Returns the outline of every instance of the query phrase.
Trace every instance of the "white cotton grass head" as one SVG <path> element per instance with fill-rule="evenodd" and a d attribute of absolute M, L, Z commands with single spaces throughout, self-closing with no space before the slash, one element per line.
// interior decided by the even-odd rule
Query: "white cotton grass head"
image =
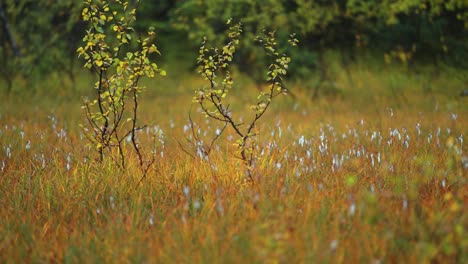
<path fill-rule="evenodd" d="M 9 160 L 12 156 L 11 147 L 11 144 L 9 144 L 6 148 L 5 153 L 6 151 L 6 156 Z"/>
<path fill-rule="evenodd" d="M 25 149 L 28 150 L 31 148 L 31 142 L 32 141 L 28 140 L 25 146 Z"/>
<path fill-rule="evenodd" d="M 150 226 L 153 226 L 154 224 L 154 220 L 153 215 L 150 215 L 149 219 L 148 217 L 148 222 Z"/>
<path fill-rule="evenodd" d="M 283 165 L 279 162 L 277 162 L 276 165 L 277 170 L 280 170 L 282 166 Z"/>
<path fill-rule="evenodd" d="M 192 204 L 194 209 L 197 211 L 201 208 L 201 204 L 199 199 L 195 199 L 193 202 L 193 204 Z"/>
<path fill-rule="evenodd" d="M 407 201 L 406 197 L 404 197 L 402 203 L 402 207 L 405 211 L 408 207 L 408 199 Z"/>
<path fill-rule="evenodd" d="M 111 208 L 111 209 L 115 209 L 115 200 L 113 196 L 110 196 L 109 199 L 110 204 Z"/>
<path fill-rule="evenodd" d="M 67 161 L 66 165 L 66 169 L 68 172 L 71 168 L 71 155 L 70 152 L 67 156 L 66 161 Z"/>
<path fill-rule="evenodd" d="M 298 140 L 298 144 L 302 147 L 304 147 L 304 145 L 306 142 L 304 135 L 301 135 L 299 139 Z"/>
<path fill-rule="evenodd" d="M 348 212 L 350 216 L 354 216 L 356 212 L 356 206 L 354 202 L 349 206 L 349 208 Z"/>
<path fill-rule="evenodd" d="M 183 191 L 185 197 L 186 195 L 187 199 L 190 195 L 190 187 L 188 186 L 184 186 Z"/>
<path fill-rule="evenodd" d="M 452 113 L 451 112 L 451 116 L 452 120 L 456 121 L 458 117 L 458 114 Z"/>
<path fill-rule="evenodd" d="M 336 240 L 333 240 L 331 241 L 329 247 L 330 245 L 330 249 L 331 251 L 335 251 L 338 247 L 339 243 L 339 241 L 335 239 Z"/>

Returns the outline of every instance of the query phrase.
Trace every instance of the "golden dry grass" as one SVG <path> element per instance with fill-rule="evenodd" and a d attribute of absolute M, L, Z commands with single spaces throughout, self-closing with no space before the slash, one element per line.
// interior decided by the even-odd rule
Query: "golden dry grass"
<path fill-rule="evenodd" d="M 44 262 L 147 263 L 270 263 L 463 263 L 467 262 L 467 165 L 462 163 L 468 126 L 466 100 L 438 94 L 422 95 L 411 91 L 395 97 L 384 96 L 377 90 L 368 90 L 358 81 L 355 95 L 345 98 L 324 97 L 318 101 L 309 101 L 307 92 L 297 87 L 298 101 L 281 98 L 260 124 L 258 140 L 258 158 L 255 169 L 255 184 L 245 180 L 245 167 L 236 157 L 229 134 L 219 140 L 208 161 L 200 158 L 184 139 L 190 135 L 186 128 L 191 99 L 190 87 L 198 85 L 197 81 L 178 84 L 179 95 L 168 94 L 144 100 L 141 118 L 154 123 L 163 134 L 156 147 L 158 158 L 154 167 L 140 185 L 135 184 L 142 178 L 135 158 L 130 156 L 130 166 L 122 172 L 109 160 L 101 164 L 95 161 L 96 156 L 80 133 L 77 125 L 83 122 L 77 99 L 70 102 L 21 104 L 5 99 L 0 120 L 0 263 Z M 219 125 L 212 121 L 207 124 L 194 106 L 191 114 L 207 133 L 207 141 Z M 236 93 L 240 97 L 232 103 L 243 116 L 247 107 L 245 93 Z M 370 85 L 379 86 L 378 80 L 366 72 L 360 77 Z M 149 137 L 145 131 L 140 136 L 145 143 Z"/>

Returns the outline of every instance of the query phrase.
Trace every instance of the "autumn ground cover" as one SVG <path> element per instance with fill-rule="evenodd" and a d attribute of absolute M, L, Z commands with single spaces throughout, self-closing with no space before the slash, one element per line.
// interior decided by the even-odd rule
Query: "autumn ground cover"
<path fill-rule="evenodd" d="M 383 73 L 355 68 L 352 88 L 343 74 L 336 80 L 341 93 L 312 100 L 309 91 L 299 82 L 291 87 L 297 98 L 280 97 L 258 127 L 258 140 L 253 182 L 246 178 L 246 168 L 236 156 L 231 130 L 216 141 L 208 158 L 204 157 L 190 141 L 207 145 L 220 127 L 215 121 L 207 121 L 192 102 L 193 89 L 204 83 L 194 76 L 179 78 L 169 75 L 166 81 L 153 80 L 147 84 L 147 96 L 142 100 L 141 117 L 151 125 L 139 133 L 141 144 L 156 153 L 156 163 L 143 180 L 135 156 L 130 156 L 128 167 L 122 172 L 111 159 L 99 164 L 95 151 L 88 143 L 78 124 L 85 122 L 80 100 L 81 90 L 66 93 L 58 82 L 43 92 L 56 94 L 48 98 L 40 95 L 3 97 L 0 112 L 0 263 L 44 262 L 147 263 L 159 262 L 194 263 L 261 263 L 265 262 L 306 263 L 467 263 L 467 164 L 466 166 L 467 100 L 456 95 L 461 84 L 448 75 L 429 82 L 411 74 Z M 235 89 L 233 105 L 239 117 L 248 118 L 248 102 L 257 91 L 249 81 L 241 79 Z M 189 111 L 198 129 L 194 135 L 188 120 Z M 90 89 L 88 75 L 77 85 Z"/>

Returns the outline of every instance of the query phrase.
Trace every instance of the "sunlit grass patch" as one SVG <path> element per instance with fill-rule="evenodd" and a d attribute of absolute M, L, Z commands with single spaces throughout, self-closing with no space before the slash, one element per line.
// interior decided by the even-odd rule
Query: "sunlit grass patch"
<path fill-rule="evenodd" d="M 16 102 L 11 98 L 1 105 L 0 136 L 0 259 L 6 263 L 67 261 L 76 262 L 278 262 L 392 262 L 421 263 L 433 261 L 460 263 L 466 262 L 466 210 L 467 198 L 465 153 L 467 125 L 466 111 L 460 98 L 438 97 L 423 102 L 415 95 L 408 95 L 406 103 L 374 93 L 358 98 L 363 89 L 348 99 L 324 97 L 316 101 L 309 101 L 306 90 L 296 87 L 297 101 L 283 96 L 265 117 L 267 122 L 258 127 L 257 155 L 254 165 L 254 182 L 247 180 L 245 168 L 236 155 L 232 131 L 228 131 L 216 142 L 208 158 L 197 154 L 197 148 L 187 142 L 193 139 L 187 112 L 192 111 L 193 122 L 200 128 L 198 136 L 206 144 L 221 126 L 217 122 L 204 120 L 197 107 L 191 105 L 192 88 L 203 83 L 194 78 L 178 84 L 178 96 L 162 91 L 162 97 L 156 92 L 142 102 L 142 120 L 150 126 L 138 133 L 142 144 L 153 146 L 153 135 L 157 135 L 154 150 L 158 160 L 143 180 L 135 157 L 130 156 L 128 167 L 122 170 L 110 160 L 99 163 L 94 149 L 88 145 L 78 126 L 83 117 L 76 98 L 72 102 L 48 99 L 37 104 Z M 246 98 L 258 91 L 233 90 L 235 99 L 233 105 L 244 117 Z M 362 78 L 379 85 L 378 77 L 365 74 Z"/>

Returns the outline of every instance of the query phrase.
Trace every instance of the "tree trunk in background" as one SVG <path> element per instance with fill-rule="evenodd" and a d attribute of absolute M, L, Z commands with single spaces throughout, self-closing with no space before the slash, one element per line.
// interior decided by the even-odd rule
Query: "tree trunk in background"
<path fill-rule="evenodd" d="M 9 43 L 13 51 L 16 56 L 21 56 L 20 50 L 19 49 L 17 45 L 10 29 L 6 15 L 3 9 L 3 4 L 1 0 L 0 2 L 0 22 L 1 20 L 3 30 L 5 33 L 7 40 Z"/>
<path fill-rule="evenodd" d="M 315 86 L 313 94 L 313 100 L 318 99 L 319 94 L 319 90 L 322 85 L 324 81 L 328 79 L 328 66 L 325 60 L 324 54 L 324 50 L 323 49 L 319 49 L 318 53 L 320 72 L 320 78 L 318 82 Z"/>

